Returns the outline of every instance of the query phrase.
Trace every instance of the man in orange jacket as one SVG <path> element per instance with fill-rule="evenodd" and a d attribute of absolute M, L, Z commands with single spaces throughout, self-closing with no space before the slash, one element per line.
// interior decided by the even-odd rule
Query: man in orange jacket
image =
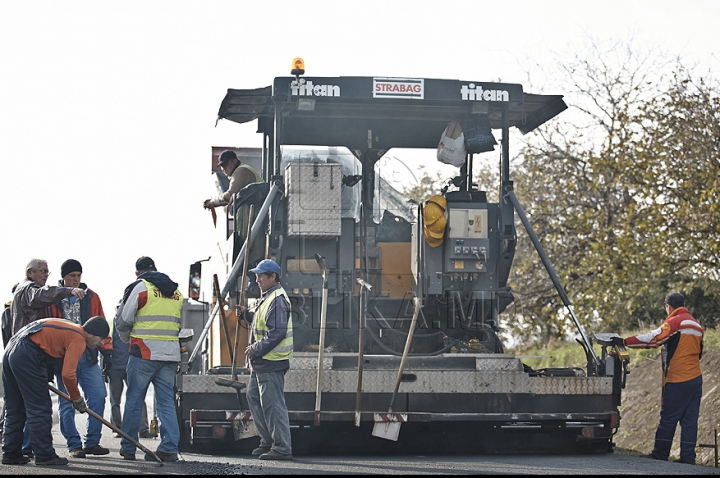
<path fill-rule="evenodd" d="M 31 459 L 22 455 L 23 427 L 27 419 L 36 465 L 67 465 L 68 459 L 57 456 L 52 443 L 52 401 L 47 387 L 49 367 L 56 368 L 62 363 L 61 376 L 74 408 L 82 413 L 88 410 L 79 390 L 76 377 L 77 366 L 86 348 L 95 349 L 109 334 L 109 325 L 103 317 L 95 316 L 81 326 L 64 319 L 43 319 L 32 322 L 21 329 L 14 335 L 4 353 L 2 377 L 4 386 L 5 422 L 2 450 L 2 463 L 8 465 L 19 465 L 28 463 Z"/>
<path fill-rule="evenodd" d="M 667 461 L 669 456 L 677 423 L 681 425 L 680 456 L 678 462 L 683 463 L 694 464 L 696 456 L 697 427 L 702 391 L 702 376 L 700 361 L 702 355 L 704 331 L 685 306 L 685 296 L 676 292 L 670 292 L 665 299 L 665 308 L 668 316 L 660 327 L 648 333 L 626 338 L 623 343 L 629 348 L 654 348 L 662 346 L 662 400 L 659 424 L 656 431 L 654 446 L 650 458 Z"/>

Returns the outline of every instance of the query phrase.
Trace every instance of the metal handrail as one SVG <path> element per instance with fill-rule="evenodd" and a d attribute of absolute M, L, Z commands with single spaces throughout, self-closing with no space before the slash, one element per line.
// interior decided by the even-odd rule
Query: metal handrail
<path fill-rule="evenodd" d="M 220 308 L 220 302 L 224 300 L 228 295 L 233 284 L 236 283 L 238 276 L 242 270 L 246 248 L 250 247 L 257 235 L 262 224 L 268 213 L 271 204 L 280 189 L 280 182 L 276 181 L 272 186 L 252 226 L 250 237 L 247 238 L 236 260 L 224 286 L 207 322 L 188 360 L 188 364 L 192 364 L 195 357 L 198 353 Z"/>

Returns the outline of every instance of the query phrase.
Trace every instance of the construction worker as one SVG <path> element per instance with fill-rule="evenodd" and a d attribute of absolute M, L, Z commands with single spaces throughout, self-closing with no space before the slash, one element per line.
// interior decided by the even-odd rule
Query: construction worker
<path fill-rule="evenodd" d="M 218 166 L 230 180 L 228 189 L 220 195 L 214 198 L 205 200 L 203 205 L 207 210 L 230 204 L 239 192 L 251 184 L 263 182 L 261 175 L 250 166 L 241 163 L 234 151 L 226 150 L 221 153 L 218 160 Z M 234 216 L 236 225 L 237 243 L 241 245 L 245 242 L 246 236 L 249 208 L 249 204 L 257 195 L 258 191 L 248 193 L 248 198 L 238 197 L 232 212 Z M 256 264 L 264 255 L 264 245 L 258 237 L 255 242 L 249 245 L 251 249 L 251 259 L 248 266 Z M 250 273 L 248 277 L 249 282 L 246 293 L 248 298 L 255 298 L 260 297 L 260 291 L 255 280 L 254 274 Z M 241 249 L 237 246 L 233 251 L 233 263 Z M 248 203 L 243 206 L 243 201 Z"/>
<path fill-rule="evenodd" d="M 87 408 L 78 388 L 76 371 L 86 349 L 95 349 L 108 336 L 109 326 L 104 318 L 98 316 L 90 319 L 82 326 L 64 319 L 47 318 L 32 322 L 21 329 L 12 337 L 3 357 L 3 369 L 2 374 L 4 390 L 5 417 L 2 464 L 27 464 L 31 459 L 23 454 L 23 427 L 26 421 L 29 425 L 30 437 L 35 455 L 35 464 L 43 466 L 66 465 L 68 460 L 57 455 L 52 444 L 52 402 L 48 388 L 48 368 L 62 367 L 61 376 L 75 410 L 85 414 Z"/>
<path fill-rule="evenodd" d="M 72 296 L 58 301 L 50 307 L 51 317 L 68 319 L 81 326 L 92 317 L 105 316 L 99 295 L 82 282 L 82 266 L 76 259 L 67 259 L 61 266 L 61 279 L 58 285 L 63 287 L 80 288 L 86 291 L 85 298 L 78 300 Z M 70 456 L 74 458 L 83 458 L 87 455 L 109 455 L 109 449 L 101 446 L 102 423 L 92 416 L 87 417 L 86 434 L 81 438 L 76 427 L 74 410 L 67 401 L 59 401 L 60 430 L 66 441 Z M 78 383 L 90 408 L 101 417 L 104 413 L 107 393 L 99 363 L 98 350 L 88 349 L 78 363 L 77 374 Z M 112 351 L 112 342 L 109 335 L 98 348 L 105 358 L 104 363 L 108 364 L 108 356 Z M 57 376 L 57 388 L 64 393 L 67 393 L 59 376 Z"/>
<path fill-rule="evenodd" d="M 5 302 L 5 304 L 2 316 L 2 335 L 3 345 L 4 349 L 6 349 L 12 336 L 12 316 L 11 301 Z M 2 436 L 4 425 L 4 414 L 0 408 L 0 442 Z M 15 284 L 12 288 L 12 293 L 14 293 L 16 288 L 17 288 L 18 284 Z"/>
<path fill-rule="evenodd" d="M 181 315 L 183 297 L 176 284 L 166 275 L 157 271 L 154 261 L 149 257 L 143 256 L 136 261 L 136 274 L 138 279 L 126 288 L 121 305 L 115 318 L 115 327 L 121 340 L 130 345 L 127 369 L 127 381 L 126 400 L 122 422 L 122 431 L 137 441 L 141 415 L 145 402 L 148 385 L 153 384 L 156 410 L 160 421 L 160 433 L 161 441 L 155 454 L 163 461 L 177 461 L 180 432 L 175 409 L 175 376 L 180 359 L 180 346 L 178 338 L 182 322 Z M 136 445 L 122 437 L 120 455 L 127 460 L 135 460 Z M 154 457 L 146 454 L 144 459 L 152 461 Z"/>
<path fill-rule="evenodd" d="M 73 296 L 77 299 L 83 299 L 86 293 L 84 289 L 45 285 L 50 274 L 47 261 L 42 259 L 32 259 L 26 267 L 26 278 L 17 287 L 14 293 L 11 307 L 13 316 L 13 334 L 17 332 L 27 324 L 38 319 L 50 317 L 50 306 L 58 300 Z"/>
<path fill-rule="evenodd" d="M 3 312 L 2 317 L 2 326 L 1 324 L 2 335 L 3 347 L 6 348 L 12 335 L 12 307 L 11 309 L 12 300 L 5 303 Z M 13 295 L 16 289 L 19 284 L 16 283 L 12 288 L 11 293 L 12 291 Z M 2 431 L 0 426 L 0 433 Z"/>
<path fill-rule="evenodd" d="M 203 203 L 203 207 L 207 209 L 228 205 L 236 194 L 246 186 L 251 183 L 262 182 L 262 178 L 258 172 L 248 165 L 242 164 L 233 150 L 226 150 L 221 153 L 218 160 L 218 166 L 222 171 L 230 180 L 228 189 L 222 194 L 214 198 L 206 199 Z"/>
<path fill-rule="evenodd" d="M 649 458 L 668 461 L 677 424 L 681 425 L 680 456 L 678 463 L 695 464 L 698 420 L 702 396 L 702 374 L 700 363 L 702 355 L 704 331 L 698 321 L 691 316 L 685 305 L 685 297 L 677 292 L 670 292 L 665 298 L 664 306 L 668 316 L 660 327 L 647 333 L 626 338 L 623 342 L 627 348 L 656 348 L 662 346 L 662 393 L 660 419 L 655 436 L 654 446 Z"/>
<path fill-rule="evenodd" d="M 280 266 L 272 260 L 264 259 L 253 270 L 262 293 L 262 298 L 252 318 L 251 343 L 245 350 L 246 364 L 251 371 L 250 378 L 246 393 L 247 400 L 254 423 L 260 436 L 260 446 L 251 452 L 262 460 L 292 460 L 292 448 L 288 412 L 284 395 L 284 376 L 289 368 L 289 363 L 293 353 L 293 338 L 289 299 L 286 292 L 280 284 Z M 245 312 L 244 306 L 239 305 L 238 310 L 241 314 Z"/>

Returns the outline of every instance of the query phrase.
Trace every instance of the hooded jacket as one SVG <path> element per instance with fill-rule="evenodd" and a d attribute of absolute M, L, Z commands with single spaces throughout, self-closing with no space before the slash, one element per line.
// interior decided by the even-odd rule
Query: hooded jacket
<path fill-rule="evenodd" d="M 121 340 L 131 346 L 128 354 L 148 360 L 180 362 L 180 348 L 178 338 L 181 322 L 181 314 L 183 297 L 178 288 L 178 284 L 174 282 L 165 274 L 155 271 L 148 271 L 140 275 L 136 281 L 132 283 L 126 288 L 123 299 L 115 319 L 115 328 Z M 153 338 L 152 329 L 136 327 L 139 322 L 154 323 L 166 333 L 162 339 Z M 146 314 L 143 308 L 162 309 L 162 313 L 158 315 L 157 319 L 151 320 L 154 314 Z M 165 324 L 172 324 L 176 330 L 174 337 L 167 334 Z M 149 293 L 150 289 L 159 292 L 159 296 Z"/>

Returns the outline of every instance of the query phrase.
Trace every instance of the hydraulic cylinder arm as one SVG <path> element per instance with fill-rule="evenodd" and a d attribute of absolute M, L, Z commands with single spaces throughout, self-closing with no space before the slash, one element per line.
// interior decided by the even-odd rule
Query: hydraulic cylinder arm
<path fill-rule="evenodd" d="M 506 186 L 504 192 L 504 197 L 510 201 L 517 212 L 547 271 L 566 308 L 569 312 L 579 332 L 593 362 L 593 370 L 596 374 L 600 366 L 600 361 L 592 348 L 592 344 L 587 336 L 585 331 L 575 314 L 569 299 L 556 274 L 537 236 L 534 232 L 530 223 L 511 186 Z"/>

